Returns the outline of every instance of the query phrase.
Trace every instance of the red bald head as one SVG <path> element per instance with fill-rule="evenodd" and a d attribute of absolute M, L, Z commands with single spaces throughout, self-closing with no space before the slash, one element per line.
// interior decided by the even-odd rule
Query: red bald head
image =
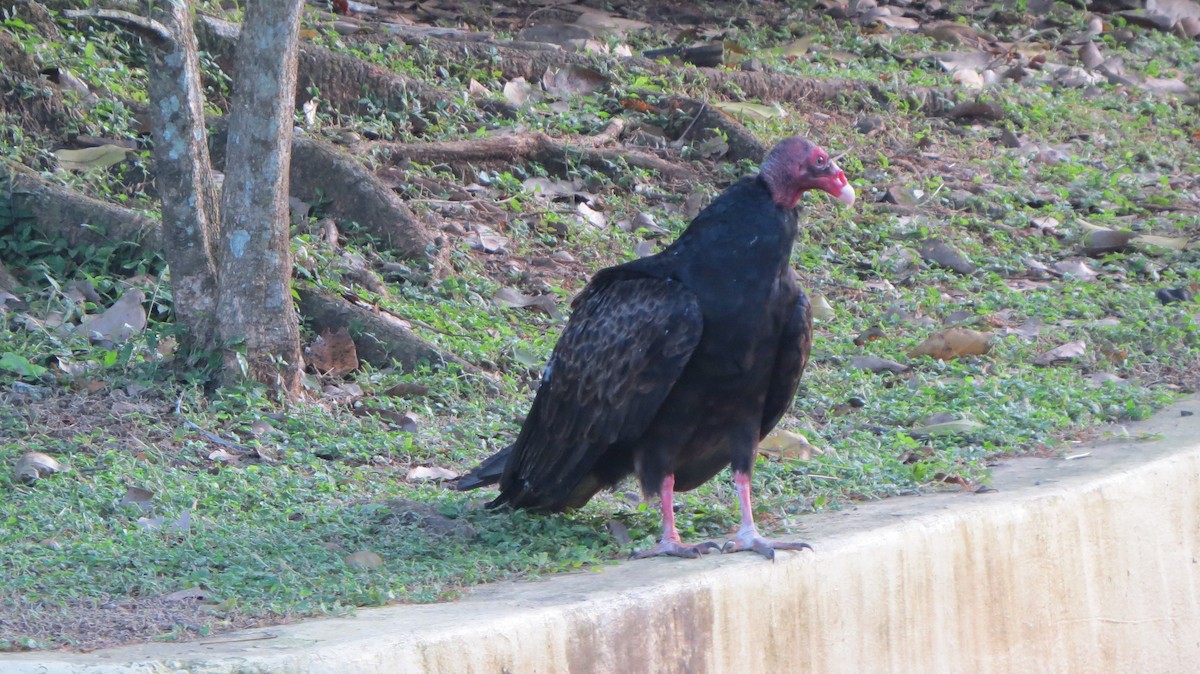
<path fill-rule="evenodd" d="M 804 193 L 814 189 L 825 191 L 848 205 L 854 204 L 855 195 L 843 172 L 822 148 L 803 138 L 792 137 L 778 143 L 761 166 L 760 174 L 767 184 L 775 203 L 782 208 L 795 208 Z"/>

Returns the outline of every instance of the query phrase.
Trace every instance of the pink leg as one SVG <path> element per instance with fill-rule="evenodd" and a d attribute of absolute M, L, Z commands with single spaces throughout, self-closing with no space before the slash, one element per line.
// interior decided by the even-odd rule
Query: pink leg
<path fill-rule="evenodd" d="M 682 543 L 676 528 L 673 507 L 673 498 L 675 478 L 673 474 L 668 474 L 662 481 L 659 494 L 662 517 L 662 536 L 660 541 L 654 548 L 633 554 L 633 557 L 639 559 L 656 556 L 666 555 L 690 558 L 695 558 L 719 548 L 716 543 L 710 541 L 694 545 Z"/>
<path fill-rule="evenodd" d="M 770 559 L 774 559 L 775 549 L 791 550 L 812 549 L 809 544 L 801 541 L 784 542 L 765 539 L 759 534 L 753 519 L 750 480 L 750 474 L 743 472 L 734 472 L 734 480 L 738 497 L 741 515 L 741 523 L 737 534 L 724 545 L 723 552 L 732 552 L 752 550 Z"/>

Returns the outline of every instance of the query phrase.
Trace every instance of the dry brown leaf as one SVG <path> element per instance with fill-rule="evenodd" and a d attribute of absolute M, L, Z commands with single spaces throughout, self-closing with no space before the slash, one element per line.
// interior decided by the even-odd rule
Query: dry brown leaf
<path fill-rule="evenodd" d="M 1089 41 L 1084 44 L 1080 47 L 1078 55 L 1081 63 L 1088 69 L 1094 69 L 1101 65 L 1104 61 L 1104 57 L 1102 56 L 1096 43 Z"/>
<path fill-rule="evenodd" d="M 503 88 L 503 94 L 506 100 L 515 107 L 522 107 L 528 103 L 533 89 L 523 77 L 518 77 L 506 83 Z"/>
<path fill-rule="evenodd" d="M 150 510 L 150 502 L 153 498 L 154 492 L 150 490 L 134 486 L 127 486 L 126 494 L 117 502 L 117 506 L 133 505 L 145 510 Z"/>
<path fill-rule="evenodd" d="M 526 295 L 514 288 L 507 287 L 499 289 L 493 297 L 493 303 L 503 308 L 530 308 L 540 311 L 557 319 L 562 316 L 553 298 L 548 295 L 538 295 L 534 296 Z"/>
<path fill-rule="evenodd" d="M 145 301 L 145 295 L 141 290 L 131 289 L 123 294 L 114 304 L 101 314 L 87 320 L 79 327 L 79 331 L 93 341 L 107 341 L 117 343 L 125 342 L 134 334 L 141 332 L 147 324 L 146 313 L 142 306 Z"/>
<path fill-rule="evenodd" d="M 940 414 L 926 419 L 911 431 L 914 436 L 954 435 L 968 433 L 986 428 L 986 425 L 966 415 Z"/>
<path fill-rule="evenodd" d="M 922 258 L 939 266 L 950 269 L 961 274 L 968 275 L 972 274 L 978 269 L 966 256 L 953 246 L 937 239 L 927 239 L 920 244 L 918 251 Z"/>
<path fill-rule="evenodd" d="M 207 600 L 210 594 L 199 586 L 189 588 L 169 593 L 160 597 L 162 600 L 170 602 L 191 601 L 196 601 L 201 602 Z"/>
<path fill-rule="evenodd" d="M 327 329 L 306 349 L 305 359 L 320 374 L 335 377 L 340 377 L 359 368 L 356 346 L 347 329 L 343 327 L 332 333 Z"/>
<path fill-rule="evenodd" d="M 373 569 L 383 566 L 384 562 L 382 557 L 377 553 L 367 550 L 361 550 L 346 556 L 345 561 L 346 565 L 353 568 L 366 569 Z"/>
<path fill-rule="evenodd" d="M 475 229 L 475 233 L 477 237 L 477 243 L 474 247 L 481 249 L 489 253 L 501 253 L 506 252 L 509 243 L 508 239 L 498 234 L 495 230 L 483 225 L 477 225 Z"/>
<path fill-rule="evenodd" d="M 13 473 L 15 480 L 22 483 L 31 483 L 47 476 L 64 470 L 62 464 L 49 455 L 39 452 L 27 452 L 14 464 Z"/>
<path fill-rule="evenodd" d="M 1092 281 L 1099 275 L 1093 270 L 1082 260 L 1065 260 L 1054 264 L 1052 268 L 1053 273 L 1060 276 L 1070 276 L 1081 281 Z"/>
<path fill-rule="evenodd" d="M 919 32 L 941 42 L 952 44 L 972 46 L 980 46 L 995 39 L 993 37 L 973 27 L 952 21 L 933 21 L 919 25 Z"/>
<path fill-rule="evenodd" d="M 934 333 L 908 353 L 909 357 L 917 357 L 923 355 L 927 355 L 940 360 L 948 360 L 965 356 L 986 354 L 990 350 L 992 334 L 963 328 L 953 328 Z"/>
<path fill-rule="evenodd" d="M 1132 232 L 1097 228 L 1087 233 L 1083 239 L 1082 252 L 1089 257 L 1097 257 L 1125 250 L 1135 236 Z"/>
<path fill-rule="evenodd" d="M 609 81 L 607 77 L 595 69 L 576 64 L 572 64 L 561 68 L 550 68 L 545 71 L 542 80 L 543 89 L 555 96 L 585 95 L 589 94 L 606 85 Z"/>
<path fill-rule="evenodd" d="M 853 339 L 853 344 L 857 346 L 862 346 L 870 342 L 882 339 L 886 336 L 884 332 L 880 326 L 874 325 L 861 333 Z"/>
<path fill-rule="evenodd" d="M 1127 383 L 1126 379 L 1111 373 L 1095 373 L 1083 377 L 1091 387 L 1101 387 L 1107 385 L 1121 386 Z"/>
<path fill-rule="evenodd" d="M 1086 343 L 1079 340 L 1063 344 L 1055 348 L 1041 354 L 1032 361 L 1037 365 L 1046 366 L 1077 359 L 1083 356 L 1086 351 Z"/>
<path fill-rule="evenodd" d="M 855 356 L 851 358 L 851 366 L 858 369 L 867 370 L 877 374 L 884 372 L 902 373 L 911 369 L 906 365 L 885 358 L 868 355 L 866 356 Z"/>

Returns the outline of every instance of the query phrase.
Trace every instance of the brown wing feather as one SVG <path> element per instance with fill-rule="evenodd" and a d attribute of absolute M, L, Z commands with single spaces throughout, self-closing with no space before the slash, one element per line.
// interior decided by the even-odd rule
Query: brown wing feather
<path fill-rule="evenodd" d="M 529 413 L 507 461 L 500 485 L 501 492 L 495 503 L 555 511 L 583 504 L 597 491 L 631 472 L 634 460 L 625 445 L 643 434 L 684 368 L 701 336 L 703 321 L 696 297 L 676 281 L 644 277 L 628 278 L 614 273 L 599 275 L 577 301 L 575 311 L 554 350 Z"/>

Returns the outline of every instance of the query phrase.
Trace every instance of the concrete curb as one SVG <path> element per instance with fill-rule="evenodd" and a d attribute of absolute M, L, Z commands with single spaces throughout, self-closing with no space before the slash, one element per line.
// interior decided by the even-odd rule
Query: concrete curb
<path fill-rule="evenodd" d="M 781 553 L 773 564 L 753 555 L 710 556 L 696 561 L 665 559 L 640 561 L 534 583 L 511 583 L 485 587 L 454 604 L 363 610 L 357 616 L 252 630 L 184 644 L 148 644 L 82 654 L 40 653 L 0 655 L 2 674 L 249 673 L 353 674 L 407 672 L 546 674 L 554 672 L 1013 672 L 1195 672 L 1200 662 L 1200 416 L 1181 416 L 1181 410 L 1200 410 L 1200 399 L 1175 405 L 1146 423 L 1127 426 L 1128 435 L 1071 451 L 1090 454 L 1081 460 L 1016 459 L 995 471 L 996 494 L 945 494 L 895 499 L 804 519 L 817 553 Z"/>

